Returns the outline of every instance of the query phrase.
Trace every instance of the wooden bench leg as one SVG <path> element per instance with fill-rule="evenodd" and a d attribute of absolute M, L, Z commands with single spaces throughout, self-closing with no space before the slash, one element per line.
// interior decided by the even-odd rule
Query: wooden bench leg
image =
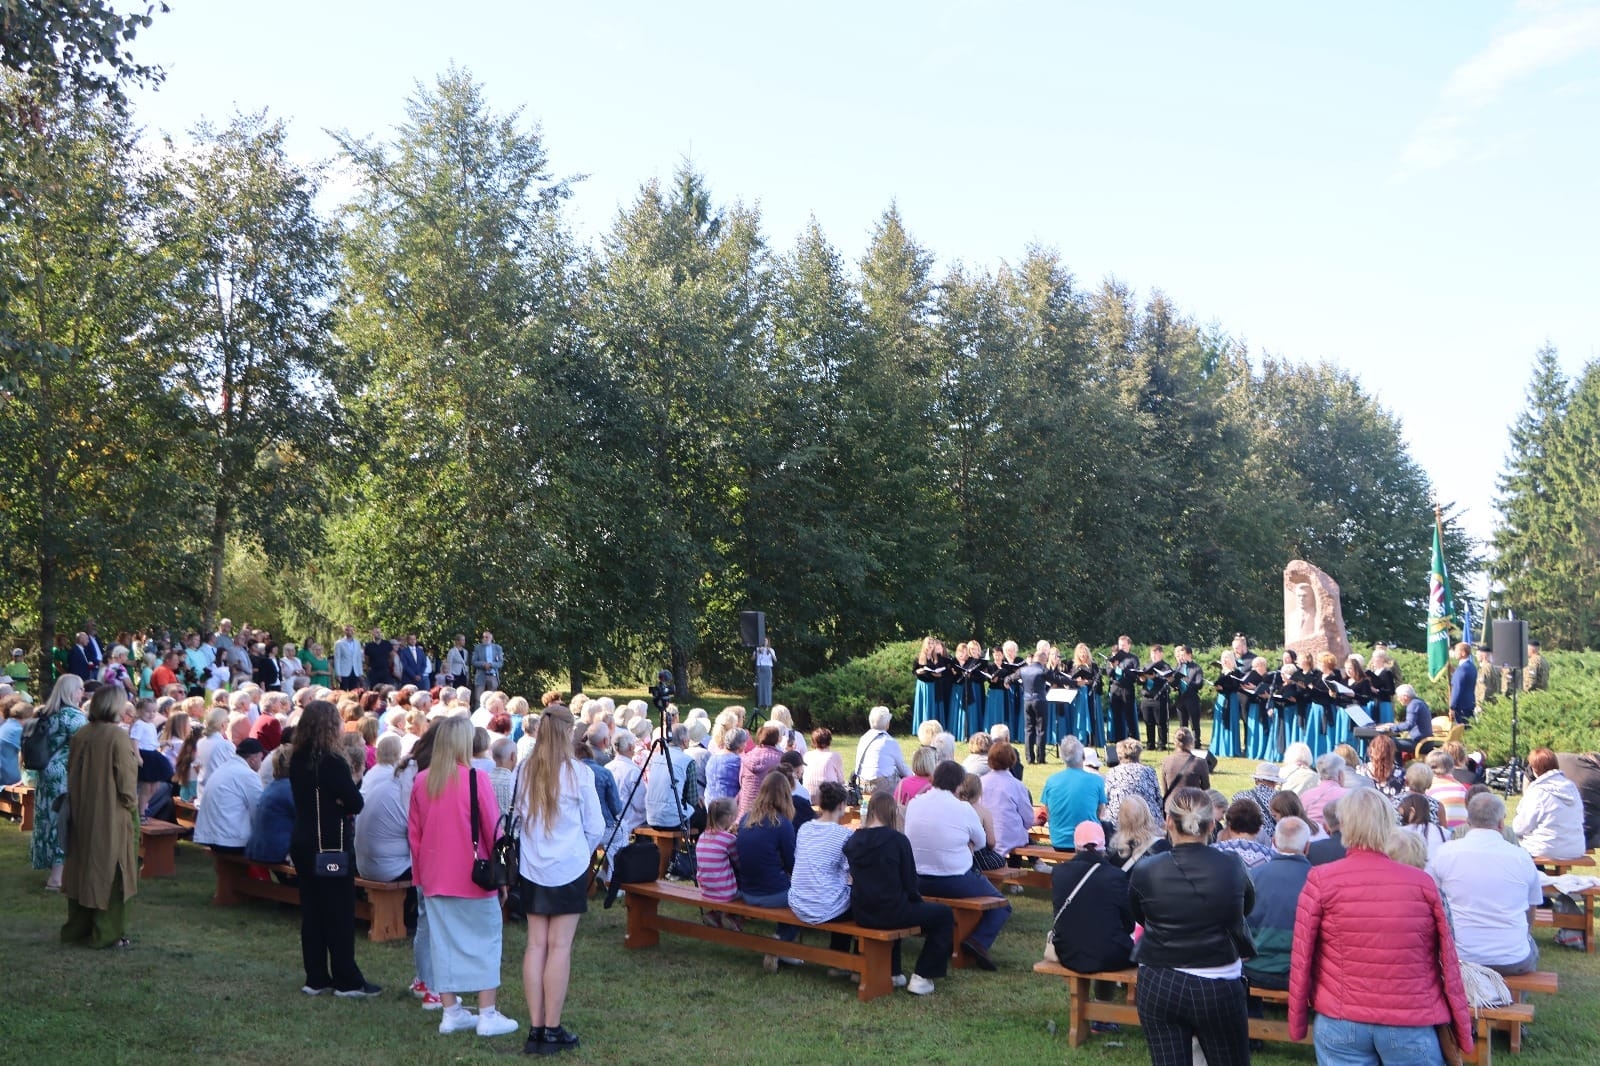
<path fill-rule="evenodd" d="M 140 874 L 141 878 L 170 878 L 176 876 L 175 852 L 176 837 L 168 836 L 152 836 L 144 835 L 141 840 L 143 848 L 143 864 Z"/>
<path fill-rule="evenodd" d="M 1488 1018 L 1479 1016 L 1476 1020 L 1477 1035 L 1474 1061 L 1481 1066 L 1491 1066 L 1493 1049 L 1493 1024 Z"/>
<path fill-rule="evenodd" d="M 214 905 L 231 906 L 240 904 L 244 898 L 238 887 L 239 880 L 247 875 L 247 870 L 243 865 L 235 863 L 218 854 L 213 854 L 213 858 L 216 875 L 216 887 L 213 899 Z"/>
<path fill-rule="evenodd" d="M 382 942 L 405 938 L 404 909 L 405 890 L 380 890 L 368 889 L 367 894 L 371 909 L 371 919 L 369 927 L 369 941 Z"/>
<path fill-rule="evenodd" d="M 627 924 L 624 943 L 627 948 L 633 949 L 651 947 L 659 944 L 660 934 L 657 924 L 660 902 L 656 899 L 629 892 L 624 895 L 627 915 Z"/>
<path fill-rule="evenodd" d="M 893 993 L 892 961 L 893 957 L 893 944 L 888 941 L 860 938 L 863 967 L 858 988 L 858 999 L 863 1002 Z"/>
<path fill-rule="evenodd" d="M 1086 1041 L 1089 1034 L 1089 1020 L 1087 1016 L 1088 1000 L 1092 990 L 1092 985 L 1089 979 L 1082 977 L 1067 978 L 1069 993 L 1069 1025 L 1068 1038 L 1070 1047 L 1079 1047 Z"/>
<path fill-rule="evenodd" d="M 31 832 L 34 827 L 35 801 L 35 792 L 31 790 L 22 797 L 22 813 L 20 827 L 21 832 Z"/>
<path fill-rule="evenodd" d="M 658 836 L 655 840 L 659 855 L 658 880 L 666 877 L 676 846 L 676 840 Z"/>
<path fill-rule="evenodd" d="M 971 965 L 971 961 L 962 948 L 962 944 L 972 936 L 985 913 L 965 908 L 956 907 L 952 909 L 954 913 L 954 934 L 951 964 L 953 968 L 964 968 Z"/>

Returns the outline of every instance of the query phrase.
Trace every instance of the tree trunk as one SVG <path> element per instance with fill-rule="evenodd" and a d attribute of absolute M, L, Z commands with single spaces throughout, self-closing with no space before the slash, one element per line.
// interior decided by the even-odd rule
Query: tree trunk
<path fill-rule="evenodd" d="M 219 613 L 223 587 L 226 541 L 231 508 L 225 490 L 220 494 L 215 506 L 209 548 L 211 571 L 207 597 L 201 621 L 201 629 L 203 633 L 213 632 Z"/>
<path fill-rule="evenodd" d="M 675 645 L 671 651 L 671 665 L 674 684 L 678 694 L 675 702 L 681 704 L 688 701 L 690 695 L 689 691 L 687 670 L 689 659 L 689 650 Z"/>
<path fill-rule="evenodd" d="M 574 644 L 569 646 L 568 652 L 569 666 L 569 681 L 572 695 L 584 691 L 583 657 L 581 650 Z"/>

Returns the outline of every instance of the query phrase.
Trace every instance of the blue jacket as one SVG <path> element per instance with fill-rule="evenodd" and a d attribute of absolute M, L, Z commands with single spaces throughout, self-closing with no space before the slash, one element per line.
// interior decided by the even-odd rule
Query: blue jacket
<path fill-rule="evenodd" d="M 289 778 L 276 778 L 261 794 L 252 817 L 251 832 L 245 848 L 247 857 L 254 862 L 273 864 L 287 862 L 295 818 L 294 803 Z"/>
<path fill-rule="evenodd" d="M 739 860 L 738 879 L 741 892 L 746 895 L 768 896 L 789 890 L 794 860 L 796 833 L 794 825 L 788 821 L 781 821 L 776 824 L 742 825 L 736 834 Z"/>
<path fill-rule="evenodd" d="M 1249 875 L 1255 888 L 1254 907 L 1246 916 L 1257 950 L 1257 955 L 1247 963 L 1248 969 L 1258 973 L 1288 976 L 1298 901 L 1312 867 L 1304 855 L 1288 855 L 1275 852 L 1270 861 L 1251 870 Z"/>
<path fill-rule="evenodd" d="M 1398 732 L 1415 742 L 1432 735 L 1432 709 L 1419 697 L 1413 697 L 1404 709 L 1405 716 L 1402 724 L 1405 727 Z"/>
<path fill-rule="evenodd" d="M 594 760 L 582 760 L 593 772 L 596 789 L 605 823 L 608 829 L 616 825 L 621 814 L 622 802 L 617 786 L 615 775 L 605 770 Z"/>
<path fill-rule="evenodd" d="M 1449 708 L 1456 716 L 1471 716 L 1476 708 L 1476 697 L 1475 692 L 1478 673 L 1475 663 L 1469 658 L 1460 662 L 1451 676 Z"/>

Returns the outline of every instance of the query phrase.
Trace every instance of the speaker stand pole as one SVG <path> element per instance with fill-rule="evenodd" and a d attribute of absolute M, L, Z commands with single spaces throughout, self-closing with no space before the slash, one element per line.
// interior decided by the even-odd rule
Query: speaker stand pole
<path fill-rule="evenodd" d="M 1521 765 L 1518 753 L 1518 691 L 1515 687 L 1512 692 L 1512 705 L 1513 709 L 1510 740 L 1511 752 L 1508 768 L 1507 781 L 1508 795 L 1518 795 L 1522 792 Z"/>

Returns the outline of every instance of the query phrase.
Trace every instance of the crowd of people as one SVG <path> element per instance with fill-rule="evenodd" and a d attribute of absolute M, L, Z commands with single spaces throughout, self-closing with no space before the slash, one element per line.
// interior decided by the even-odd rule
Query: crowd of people
<path fill-rule="evenodd" d="M 957 950 L 985 971 L 1012 914 L 1008 902 L 990 908 L 959 946 L 948 898 L 1004 895 L 985 871 L 1032 862 L 1018 852 L 1043 835 L 1055 850 L 1050 956 L 1081 972 L 1140 967 L 1138 1009 L 1154 1063 L 1186 1062 L 1194 1038 L 1212 1063 L 1248 1062 L 1251 988 L 1289 990 L 1291 1031 L 1303 1035 L 1314 1013 L 1319 1057 L 1355 1047 L 1371 1061 L 1427 1062 L 1435 1025 L 1450 1025 L 1464 1047 L 1473 1040 L 1458 961 L 1516 975 L 1537 967 L 1531 909 L 1544 900 L 1533 857 L 1575 857 L 1600 842 L 1600 757 L 1530 753 L 1531 779 L 1513 820 L 1458 741 L 1406 763 L 1397 737 L 1379 733 L 1361 755 L 1347 742 L 1320 753 L 1300 739 L 1255 766 L 1252 785 L 1230 797 L 1210 787 L 1218 754 L 1198 748 L 1198 713 L 1171 735 L 1123 736 L 1101 753 L 1068 730 L 1054 740 L 1063 765 L 1032 797 L 1006 721 L 973 731 L 959 760 L 956 735 L 925 715 L 907 760 L 887 707 L 873 708 L 847 768 L 824 727 L 804 735 L 781 704 L 751 722 L 741 706 L 651 720 L 648 704 L 546 692 L 536 708 L 493 685 L 505 659 L 489 635 L 435 669 L 412 639 L 354 653 L 322 658 L 316 643 L 287 655 L 247 629 L 216 656 L 254 647 L 250 678 L 195 692 L 188 652 L 156 649 L 147 675 L 118 644 L 86 681 L 73 657 L 38 709 L 50 758 L 28 776 L 38 789 L 31 860 L 68 899 L 62 941 L 107 948 L 128 943 L 128 906 L 138 887 L 137 822 L 195 803 L 195 842 L 266 865 L 290 864 L 299 888 L 305 995 L 378 996 L 355 959 L 355 876 L 415 885 L 407 909 L 420 1006 L 440 1012 L 439 1031 L 497 1036 L 521 1029 L 498 1006 L 505 901 L 529 928 L 523 967 L 530 1053 L 558 1053 L 579 1043 L 562 1021 L 575 932 L 594 877 L 609 881 L 615 854 L 641 826 L 690 831 L 706 900 L 789 908 L 808 925 L 848 918 L 868 928 L 921 927 L 924 945 L 907 973 L 895 943 L 894 987 L 929 995 Z M 29 696 L 0 680 L 0 784 L 20 778 L 18 728 L 36 714 Z M 511 893 L 481 886 L 472 876 L 507 815 L 522 847 Z M 1406 997 L 1378 994 L 1358 979 L 1377 950 L 1386 971 L 1408 974 Z M 762 968 L 801 964 L 785 950 L 802 928 L 779 925 Z M 707 908 L 705 923 L 742 929 L 736 914 Z M 1028 745 L 1044 734 L 1024 702 Z M 226 626 L 188 651 L 214 652 Z M 847 785 L 861 789 L 860 811 L 846 810 Z M 1180 647 L 1175 675 L 1193 661 Z"/>

